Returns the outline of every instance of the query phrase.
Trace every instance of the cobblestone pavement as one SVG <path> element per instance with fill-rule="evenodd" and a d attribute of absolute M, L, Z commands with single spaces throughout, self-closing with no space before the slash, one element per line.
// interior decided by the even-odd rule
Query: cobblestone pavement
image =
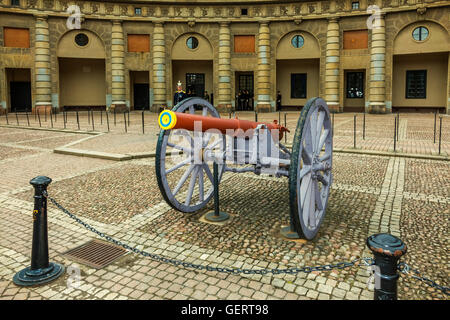
<path fill-rule="evenodd" d="M 186 269 L 159 262 L 130 253 L 102 269 L 96 269 L 74 262 L 62 254 L 97 237 L 50 204 L 48 213 L 50 260 L 61 263 L 67 268 L 77 266 L 81 271 L 80 287 L 70 287 L 71 274 L 67 273 L 55 282 L 37 288 L 19 288 L 12 283 L 12 275 L 30 264 L 33 199 L 29 180 L 39 174 L 53 178 L 48 193 L 83 220 L 105 233 L 148 252 L 205 265 L 246 268 L 279 268 L 321 265 L 372 256 L 364 246 L 367 236 L 380 232 L 389 232 L 402 238 L 408 244 L 408 252 L 403 260 L 440 284 L 448 286 L 448 217 L 450 213 L 450 171 L 447 161 L 425 160 L 336 153 L 333 160 L 334 180 L 326 216 L 317 237 L 312 241 L 286 241 L 279 236 L 280 227 L 289 223 L 287 179 L 249 174 L 225 174 L 220 187 L 221 209 L 230 213 L 230 222 L 220 225 L 203 223 L 201 218 L 212 206 L 193 214 L 183 214 L 172 209 L 162 200 L 154 176 L 154 158 L 121 162 L 56 154 L 50 151 L 67 143 L 96 141 L 80 134 L 0 128 L 0 171 L 5 182 L 0 188 L 0 299 L 373 299 L 373 292 L 367 285 L 369 274 L 365 267 L 292 275 L 234 275 Z M 402 274 L 398 290 L 400 299 L 449 299 L 444 294 Z"/>
<path fill-rule="evenodd" d="M 94 111 L 94 125 L 92 125 L 92 114 L 89 118 L 87 111 L 80 111 L 78 115 L 81 131 L 88 131 L 108 132 L 108 122 L 110 135 L 101 135 L 73 145 L 74 148 L 114 153 L 138 153 L 154 151 L 159 130 L 156 113 L 144 112 L 144 134 L 142 130 L 142 112 L 134 111 L 129 114 L 116 114 L 116 122 L 113 114 L 109 114 L 107 123 L 105 112 Z M 334 147 L 341 149 L 354 149 L 354 115 L 356 115 L 356 150 L 366 150 L 388 152 L 394 151 L 394 122 L 397 114 L 378 115 L 357 113 L 343 113 L 334 115 Z M 398 138 L 396 142 L 395 151 L 412 154 L 439 155 L 439 130 L 441 134 L 441 151 L 440 155 L 448 157 L 450 153 L 450 117 L 442 114 L 442 126 L 440 130 L 439 115 L 436 119 L 436 132 L 434 128 L 435 117 L 433 113 L 407 113 L 399 115 L 399 121 Z M 286 142 L 290 144 L 293 138 L 300 112 L 290 111 L 288 112 L 258 114 L 258 121 L 268 121 L 279 120 L 284 126 L 285 122 L 285 113 L 287 126 L 291 131 L 287 136 Z M 41 115 L 41 128 L 54 128 L 72 130 L 78 130 L 77 116 L 75 112 L 68 112 L 66 117 L 67 121 L 64 126 L 63 115 L 59 114 L 52 124 L 49 115 L 46 119 Z M 10 114 L 8 120 L 9 125 L 28 127 L 28 123 L 25 114 L 18 114 L 17 121 L 14 113 Z M 254 120 L 256 115 L 252 112 L 237 112 L 236 116 L 241 119 Z M 29 115 L 30 127 L 39 127 L 38 119 L 33 115 Z M 52 142 L 39 141 L 27 143 L 36 147 L 47 146 Z M 0 125 L 7 125 L 6 116 L 0 116 Z M 221 114 L 221 117 L 228 118 L 231 114 Z M 0 147 L 7 147 L 3 142 Z M 7 143 L 9 138 L 5 137 Z"/>

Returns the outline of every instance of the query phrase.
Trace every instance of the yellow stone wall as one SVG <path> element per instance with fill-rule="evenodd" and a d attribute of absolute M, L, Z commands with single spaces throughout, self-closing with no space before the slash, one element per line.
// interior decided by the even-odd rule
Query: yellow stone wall
<path fill-rule="evenodd" d="M 345 106 L 363 106 L 367 112 L 391 112 L 392 108 L 406 106 L 405 102 L 398 99 L 401 83 L 394 81 L 393 70 L 412 68 L 416 64 L 396 57 L 407 54 L 442 53 L 439 63 L 441 71 L 437 76 L 444 89 L 429 85 L 427 95 L 439 97 L 436 101 L 425 102 L 424 106 L 447 108 L 450 113 L 449 54 L 450 5 L 448 1 L 418 0 L 360 0 L 360 10 L 351 10 L 351 0 L 299 1 L 241 0 L 239 4 L 213 0 L 181 1 L 168 0 L 154 1 L 128 1 L 102 2 L 98 1 L 34 0 L 21 1 L 21 7 L 9 7 L 10 1 L 0 0 L 0 113 L 9 110 L 6 68 L 25 68 L 30 70 L 33 105 L 51 106 L 57 110 L 62 106 L 59 61 L 61 57 L 104 58 L 103 83 L 96 86 L 107 108 L 117 105 L 128 108 L 133 106 L 130 71 L 146 71 L 149 78 L 151 110 L 156 111 L 172 104 L 174 85 L 181 73 L 192 72 L 188 67 L 180 71 L 174 70 L 172 60 L 208 61 L 206 90 L 214 95 L 214 104 L 222 110 L 232 110 L 236 93 L 236 72 L 251 71 L 254 75 L 255 105 L 258 111 L 271 111 L 275 109 L 276 91 L 282 89 L 285 103 L 293 105 L 303 104 L 303 101 L 289 101 L 290 72 L 288 67 L 292 62 L 294 70 L 299 70 L 310 59 L 314 58 L 314 64 L 306 66 L 314 76 L 308 80 L 308 94 L 322 96 L 334 111 L 343 111 Z M 366 11 L 369 5 L 378 5 L 381 9 L 382 28 L 369 30 L 368 49 L 344 50 L 342 46 L 343 31 L 368 29 L 366 23 L 372 13 Z M 349 70 L 365 70 L 366 77 L 364 101 L 346 101 L 344 73 Z M 67 8 L 74 4 L 79 5 L 83 16 L 80 31 L 89 35 L 92 41 L 88 48 L 81 49 L 74 46 L 71 35 L 78 31 L 68 29 L 66 23 L 68 17 Z M 9 27 L 28 28 L 30 33 L 30 48 L 9 48 L 3 46 L 3 29 Z M 127 52 L 127 34 L 148 34 L 150 38 L 150 52 Z M 235 35 L 255 35 L 255 53 L 234 53 L 233 40 Z M 420 24 L 430 29 L 430 37 L 422 43 L 413 42 L 411 31 Z M 196 35 L 200 42 L 199 49 L 190 52 L 184 45 L 187 35 Z M 306 39 L 304 48 L 294 50 L 290 44 L 291 36 L 301 34 Z M 141 17 L 134 14 L 137 7 L 142 9 Z M 248 9 L 248 15 L 241 15 L 241 9 Z M 436 68 L 430 63 L 424 67 Z M 191 70 L 204 68 L 200 65 Z"/>

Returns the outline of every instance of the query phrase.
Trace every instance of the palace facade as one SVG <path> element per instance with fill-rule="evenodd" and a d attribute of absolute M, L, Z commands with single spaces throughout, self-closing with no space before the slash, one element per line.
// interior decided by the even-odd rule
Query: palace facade
<path fill-rule="evenodd" d="M 308 99 L 315 96 L 323 97 L 334 112 L 363 111 L 374 113 L 387 113 L 398 110 L 437 110 L 450 114 L 450 2 L 426 0 L 358 0 L 290 1 L 251 0 L 229 1 L 200 0 L 172 1 L 119 1 L 0 0 L 0 112 L 34 111 L 40 109 L 58 111 L 81 107 L 147 109 L 158 112 L 160 108 L 173 105 L 173 96 L 178 81 L 182 81 L 184 89 L 197 96 L 204 96 L 207 92 L 212 103 L 222 111 L 243 109 L 244 96 L 248 108 L 259 112 L 276 111 L 278 93 L 284 109 L 302 107 Z"/>

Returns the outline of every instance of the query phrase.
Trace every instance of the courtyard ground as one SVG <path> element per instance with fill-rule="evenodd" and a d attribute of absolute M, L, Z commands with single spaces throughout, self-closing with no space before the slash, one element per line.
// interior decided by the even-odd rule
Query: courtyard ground
<path fill-rule="evenodd" d="M 381 232 L 388 232 L 401 238 L 408 246 L 408 253 L 401 259 L 439 284 L 448 286 L 448 219 L 450 212 L 450 172 L 448 158 L 450 151 L 450 118 L 443 117 L 441 155 L 433 141 L 434 115 L 400 114 L 399 138 L 395 150 L 407 156 L 397 157 L 393 151 L 394 115 L 366 115 L 366 139 L 362 140 L 362 114 L 357 115 L 357 149 L 353 148 L 353 128 L 354 114 L 335 114 L 334 132 L 333 184 L 326 216 L 318 234 L 313 241 L 287 241 L 280 237 L 278 230 L 289 222 L 288 179 L 246 174 L 225 173 L 220 189 L 221 209 L 231 214 L 231 220 L 225 225 L 206 224 L 200 217 L 214 206 L 211 202 L 203 211 L 192 214 L 184 214 L 174 210 L 163 200 L 156 182 L 153 154 L 156 146 L 157 114 L 144 113 L 145 133 L 142 133 L 142 113 L 132 112 L 126 134 L 123 115 L 117 115 L 116 126 L 112 115 L 108 118 L 111 131 L 107 133 L 106 113 L 95 112 L 94 126 L 85 113 L 79 115 L 81 127 L 79 133 L 75 113 L 69 113 L 65 130 L 30 130 L 25 115 L 9 114 L 8 125 L 4 116 L 0 118 L 0 170 L 3 182 L 0 186 L 0 299 L 373 299 L 373 291 L 366 286 L 370 275 L 365 267 L 288 275 L 236 275 L 178 267 L 130 253 L 102 269 L 94 269 L 67 258 L 64 253 L 97 237 L 48 202 L 50 260 L 81 269 L 81 281 L 77 288 L 68 286 L 69 273 L 49 284 L 32 288 L 16 287 L 12 281 L 14 274 L 30 264 L 32 225 L 33 191 L 29 181 L 37 175 L 45 175 L 53 179 L 48 191 L 51 196 L 81 219 L 108 235 L 151 253 L 204 265 L 243 268 L 277 268 L 311 266 L 351 261 L 360 257 L 372 257 L 365 245 L 367 236 Z M 449 299 L 442 292 L 406 275 L 401 275 L 398 288 L 400 299 Z M 299 113 L 289 112 L 286 116 L 289 130 L 288 141 L 292 139 Z M 260 122 L 279 118 L 284 124 L 284 114 L 258 114 Z M 65 127 L 60 113 L 53 124 L 53 129 Z M 52 123 L 41 116 L 41 128 L 51 129 Z M 30 127 L 39 128 L 39 121 L 29 114 Z M 238 113 L 239 118 L 254 119 L 254 113 Z"/>

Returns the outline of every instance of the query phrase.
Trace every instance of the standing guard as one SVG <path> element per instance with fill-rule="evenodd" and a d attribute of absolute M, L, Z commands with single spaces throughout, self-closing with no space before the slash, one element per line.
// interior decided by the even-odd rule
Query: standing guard
<path fill-rule="evenodd" d="M 177 90 L 174 95 L 174 105 L 176 105 L 183 100 L 187 98 L 186 92 L 182 90 L 182 85 L 181 81 L 178 81 L 177 86 Z"/>

